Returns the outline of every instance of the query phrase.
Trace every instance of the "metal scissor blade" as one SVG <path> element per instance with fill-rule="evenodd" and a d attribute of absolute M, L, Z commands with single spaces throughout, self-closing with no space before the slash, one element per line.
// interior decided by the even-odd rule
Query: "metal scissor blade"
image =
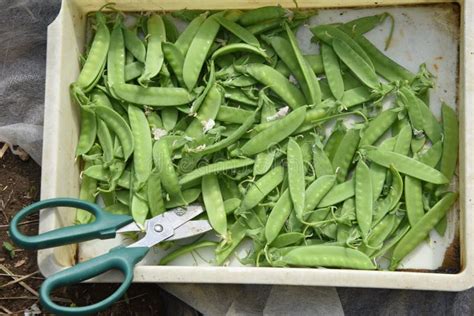
<path fill-rule="evenodd" d="M 205 212 L 201 205 L 197 204 L 193 204 L 186 207 L 179 207 L 166 212 L 157 216 L 158 217 L 164 215 L 167 217 L 172 217 L 175 212 L 183 213 L 181 212 L 187 213 L 191 219 L 203 212 Z M 120 233 L 118 234 L 133 232 L 142 232 L 148 225 L 148 223 L 153 219 L 145 220 L 144 227 L 142 227 L 135 222 L 133 222 L 122 227 L 115 232 Z"/>
<path fill-rule="evenodd" d="M 196 221 L 191 221 L 187 222 L 181 226 L 176 229 L 174 235 L 167 239 L 165 240 L 169 241 L 182 239 L 202 234 L 211 230 L 212 230 L 212 226 L 210 224 L 207 220 L 194 220 Z"/>
<path fill-rule="evenodd" d="M 147 247 L 149 248 L 171 237 L 175 234 L 175 230 L 198 215 L 204 212 L 204 210 L 202 206 L 198 204 L 194 204 L 186 207 L 179 207 L 166 212 L 152 218 L 146 224 L 145 235 L 142 239 L 127 247 Z"/>

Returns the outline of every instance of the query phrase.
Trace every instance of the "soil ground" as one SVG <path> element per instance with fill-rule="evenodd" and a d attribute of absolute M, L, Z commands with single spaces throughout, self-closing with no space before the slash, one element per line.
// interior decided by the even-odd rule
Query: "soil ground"
<path fill-rule="evenodd" d="M 27 310 L 33 311 L 38 308 L 42 310 L 38 300 L 37 293 L 42 281 L 42 276 L 38 270 L 35 251 L 28 251 L 15 248 L 14 252 L 8 250 L 8 243 L 13 245 L 8 235 L 8 224 L 16 212 L 39 199 L 41 168 L 31 159 L 23 161 L 8 150 L 0 160 L 0 314 L 22 314 Z M 100 315 L 197 315 L 199 314 L 177 298 L 162 290 L 155 284 L 135 284 L 130 287 L 125 297 Z M 65 299 L 66 305 L 86 305 L 99 301 L 115 290 L 118 285 L 114 284 L 84 284 L 57 290 L 55 297 Z M 26 218 L 22 227 L 26 234 L 36 234 L 38 227 L 38 215 Z M 24 278 L 22 282 L 11 283 L 17 278 Z M 0 143 L 0 149 L 4 145 Z"/>

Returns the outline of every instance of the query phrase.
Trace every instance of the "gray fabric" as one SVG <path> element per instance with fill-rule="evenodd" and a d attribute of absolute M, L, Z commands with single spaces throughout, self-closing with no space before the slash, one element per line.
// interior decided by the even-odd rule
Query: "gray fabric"
<path fill-rule="evenodd" d="M 347 315 L 402 315 L 474 315 L 474 290 L 457 293 L 368 289 L 339 288 L 336 293 L 334 288 L 269 286 L 255 285 L 161 284 L 163 288 L 206 315 L 338 315 L 342 313 L 341 304 Z M 21 146 L 40 164 L 41 152 L 46 46 L 46 26 L 53 21 L 60 8 L 60 0 L 0 0 L 0 81 L 0 140 Z"/>

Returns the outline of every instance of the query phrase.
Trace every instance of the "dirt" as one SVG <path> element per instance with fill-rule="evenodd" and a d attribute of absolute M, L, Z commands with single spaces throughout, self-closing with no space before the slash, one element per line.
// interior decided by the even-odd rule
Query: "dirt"
<path fill-rule="evenodd" d="M 31 159 L 23 161 L 8 150 L 0 160 L 0 310 L 0 314 L 22 314 L 34 305 L 41 309 L 36 293 L 42 283 L 42 277 L 38 270 L 36 259 L 36 251 L 26 251 L 15 247 L 14 254 L 4 248 L 4 242 L 13 244 L 8 235 L 8 225 L 11 219 L 17 211 L 39 199 L 41 168 Z M 133 284 L 123 298 L 109 309 L 98 315 L 199 315 L 196 311 L 175 297 L 162 290 L 155 284 Z M 58 290 L 53 294 L 57 297 L 70 300 L 67 304 L 79 306 L 97 302 L 113 292 L 117 288 L 118 284 L 83 284 Z M 21 227 L 25 233 L 32 235 L 37 233 L 38 225 L 38 215 L 32 215 L 24 220 L 25 224 Z M 18 284 L 7 284 L 15 279 L 11 276 L 8 276 L 6 270 L 18 276 L 30 276 L 23 281 L 26 287 Z M 4 145 L 0 143 L 0 148 Z"/>

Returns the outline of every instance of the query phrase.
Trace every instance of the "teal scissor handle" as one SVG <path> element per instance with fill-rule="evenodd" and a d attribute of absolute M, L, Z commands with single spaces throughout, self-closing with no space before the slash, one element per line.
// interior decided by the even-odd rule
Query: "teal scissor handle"
<path fill-rule="evenodd" d="M 26 249 L 41 249 L 53 247 L 95 239 L 107 239 L 115 237 L 117 229 L 133 222 L 133 218 L 125 215 L 115 215 L 108 213 L 95 204 L 83 200 L 72 198 L 54 198 L 37 202 L 26 207 L 17 213 L 13 218 L 10 224 L 10 235 L 15 244 Z M 91 212 L 95 217 L 95 221 L 91 223 L 60 228 L 34 236 L 29 236 L 22 234 L 18 228 L 19 222 L 28 215 L 40 210 L 54 207 L 70 207 L 82 209 Z"/>
<path fill-rule="evenodd" d="M 84 262 L 78 264 L 51 276 L 44 281 L 40 289 L 40 300 L 42 305 L 51 312 L 60 315 L 76 315 L 93 314 L 105 309 L 122 297 L 133 281 L 133 274 L 134 266 L 145 256 L 149 249 L 146 247 L 118 247 L 105 254 Z M 79 283 L 97 276 L 113 269 L 120 270 L 124 275 L 124 280 L 120 287 L 110 296 L 99 302 L 88 306 L 74 307 L 61 306 L 53 302 L 50 297 L 51 292 L 55 289 L 61 287 Z"/>

